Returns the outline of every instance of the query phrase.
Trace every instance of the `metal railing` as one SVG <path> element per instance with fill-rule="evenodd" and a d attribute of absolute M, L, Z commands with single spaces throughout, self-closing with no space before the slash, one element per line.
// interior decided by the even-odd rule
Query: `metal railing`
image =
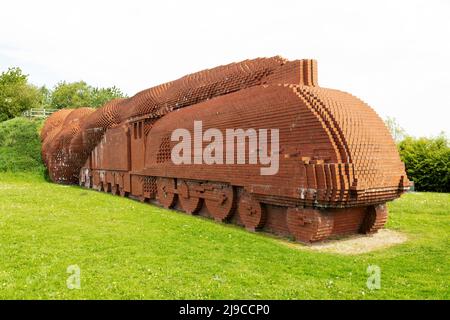
<path fill-rule="evenodd" d="M 26 111 L 21 114 L 25 117 L 30 118 L 46 118 L 50 116 L 53 113 L 57 111 L 57 109 L 31 109 Z"/>

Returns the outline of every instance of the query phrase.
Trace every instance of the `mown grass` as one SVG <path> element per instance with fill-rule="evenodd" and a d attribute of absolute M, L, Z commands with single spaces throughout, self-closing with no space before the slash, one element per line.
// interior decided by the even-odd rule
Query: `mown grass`
<path fill-rule="evenodd" d="M 387 227 L 408 234 L 409 241 L 403 244 L 366 254 L 351 256 L 295 249 L 282 244 L 279 240 L 259 234 L 252 234 L 240 228 L 186 215 L 139 202 L 89 190 L 52 184 L 36 175 L 4 173 L 0 175 L 0 299 L 114 299 L 319 299 L 449 299 L 450 194 L 418 193 L 408 194 L 389 205 L 391 216 Z M 369 265 L 378 265 L 381 269 L 381 290 L 369 290 L 366 285 L 368 275 L 366 271 Z M 66 281 L 70 274 L 66 272 L 68 265 L 78 265 L 81 270 L 81 289 L 67 289 Z"/>

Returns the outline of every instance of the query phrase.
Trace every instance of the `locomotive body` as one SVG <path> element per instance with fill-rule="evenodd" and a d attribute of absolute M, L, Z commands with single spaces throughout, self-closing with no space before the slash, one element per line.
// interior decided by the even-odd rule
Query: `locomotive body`
<path fill-rule="evenodd" d="M 248 61 L 230 66 L 239 70 L 231 72 L 229 66 L 204 71 L 168 84 L 149 89 L 151 94 L 139 94 L 127 100 L 114 102 L 77 120 L 81 125 L 69 135 L 58 128 L 57 114 L 43 130 L 43 140 L 59 141 L 52 154 L 42 150 L 49 170 L 64 167 L 65 178 L 58 182 L 77 181 L 83 186 L 119 195 L 157 203 L 167 208 L 175 208 L 190 214 L 197 214 L 213 218 L 218 221 L 235 223 L 251 230 L 262 230 L 308 242 L 322 240 L 331 236 L 355 233 L 373 233 L 383 226 L 387 218 L 386 202 L 396 198 L 408 188 L 409 183 L 394 143 L 384 123 L 368 105 L 351 95 L 340 91 L 318 87 L 315 62 L 310 60 L 286 61 L 277 57 L 270 60 Z M 71 121 L 63 123 L 68 127 L 76 125 Z M 229 82 L 235 74 L 239 81 Z M 179 156 L 183 161 L 175 161 L 173 156 Z"/>

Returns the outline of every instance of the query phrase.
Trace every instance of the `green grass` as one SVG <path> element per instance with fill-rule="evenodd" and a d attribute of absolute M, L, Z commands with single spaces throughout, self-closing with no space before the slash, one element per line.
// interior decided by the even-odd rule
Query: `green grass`
<path fill-rule="evenodd" d="M 28 172 L 38 172 L 43 173 L 45 170 L 41 158 L 41 145 L 39 135 L 39 131 L 43 124 L 43 120 L 34 120 L 18 117 L 7 121 L 0 122 L 0 172 L 6 171 L 15 172 L 27 171 Z"/>
<path fill-rule="evenodd" d="M 130 200 L 80 188 L 51 184 L 36 175 L 4 173 L 0 175 L 0 298 L 5 299 L 94 299 L 135 299 L 266 299 L 383 299 L 449 299 L 450 194 L 422 193 L 408 194 L 389 205 L 391 216 L 387 227 L 407 233 L 409 241 L 403 244 L 361 255 L 349 256 L 295 249 L 285 245 L 279 240 L 259 234 L 249 233 L 240 228 L 186 215 Z M 81 269 L 81 290 L 69 290 L 66 285 L 67 266 L 77 264 Z M 366 287 L 367 275 L 366 270 L 369 265 L 378 265 L 381 269 L 381 289 L 371 291 Z"/>

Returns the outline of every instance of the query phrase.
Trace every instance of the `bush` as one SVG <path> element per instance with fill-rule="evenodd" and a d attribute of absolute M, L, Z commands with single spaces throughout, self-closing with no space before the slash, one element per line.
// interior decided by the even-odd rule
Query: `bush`
<path fill-rule="evenodd" d="M 398 144 L 400 155 L 405 164 L 408 176 L 410 180 L 414 181 L 415 189 L 419 191 L 427 191 L 450 192 L 450 153 L 449 140 L 443 135 L 436 138 L 417 138 L 407 137 Z"/>
<path fill-rule="evenodd" d="M 41 145 L 39 136 L 39 132 L 43 122 L 42 120 L 31 120 L 19 117 L 6 121 L 0 123 L 0 171 L 11 171 L 15 172 L 20 171 L 35 171 L 44 172 L 44 167 L 41 158 Z"/>

